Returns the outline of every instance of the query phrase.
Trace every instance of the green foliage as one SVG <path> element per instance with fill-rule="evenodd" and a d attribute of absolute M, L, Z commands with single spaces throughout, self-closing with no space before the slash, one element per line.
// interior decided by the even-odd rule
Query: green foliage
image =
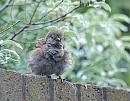
<path fill-rule="evenodd" d="M 75 17 L 75 20 L 71 20 L 73 24 L 74 25 L 78 25 L 74 27 L 77 27 L 75 31 L 77 33 L 82 33 L 79 35 L 77 35 L 77 41 L 79 41 L 75 43 L 75 39 L 73 40 L 74 42 L 71 47 L 71 50 L 75 50 L 73 51 L 72 51 L 74 59 L 73 69 L 71 69 L 73 73 L 74 74 L 70 73 L 67 74 L 69 79 L 73 80 L 75 82 L 85 82 L 95 83 L 100 85 L 125 86 L 125 88 L 127 84 L 117 76 L 124 74 L 129 74 L 130 59 L 129 55 L 125 50 L 125 45 L 122 40 L 118 39 L 121 37 L 121 31 L 126 31 L 127 27 L 120 22 L 123 20 L 117 21 L 118 18 L 122 17 L 122 15 L 117 17 L 117 19 L 113 19 L 115 15 L 109 16 L 107 13 L 100 9 L 90 9 L 81 17 L 82 16 L 77 17 L 78 15 L 76 14 L 72 16 Z M 128 22 L 130 21 L 129 17 L 124 16 L 123 21 Z M 121 61 L 125 61 L 126 62 L 122 64 L 124 65 L 119 64 Z M 129 75 L 128 78 L 130 79 Z M 124 19 L 127 18 L 127 20 Z"/>
<path fill-rule="evenodd" d="M 27 62 L 29 55 L 31 51 L 35 46 L 35 40 L 39 38 L 44 37 L 48 31 L 57 29 L 61 29 L 64 31 L 66 43 L 66 47 L 69 49 L 72 54 L 73 63 L 72 64 L 68 71 L 64 73 L 64 77 L 73 82 L 84 83 L 93 83 L 98 85 L 120 87 L 130 87 L 130 43 L 130 38 L 129 34 L 123 34 L 128 32 L 128 26 L 130 23 L 130 18 L 123 14 L 112 14 L 113 10 L 104 0 L 63 0 L 59 1 L 53 0 L 47 0 L 39 2 L 35 0 L 29 1 L 31 0 L 14 0 L 13 4 L 6 9 L 0 13 L 1 17 L 0 18 L 0 39 L 1 37 L 0 46 L 1 44 L 0 51 L 0 63 L 1 61 L 0 67 L 2 68 L 9 67 L 5 69 L 12 69 L 17 71 L 26 73 L 31 72 L 29 68 L 27 68 Z M 20 60 L 20 65 L 16 62 Z M 13 39 L 17 42 L 11 41 Z M 21 45 L 23 46 L 23 50 L 21 51 L 22 48 Z M 6 40 L 10 38 L 11 40 Z M 2 4 L 4 2 L 0 2 Z M 21 57 L 21 59 L 18 58 Z"/>
<path fill-rule="evenodd" d="M 5 41 L 1 40 L 0 41 L 0 67 L 6 69 L 13 69 L 9 67 L 11 66 L 9 65 L 13 64 L 18 63 L 20 59 L 19 55 L 17 53 L 13 48 L 16 48 L 14 47 L 18 48 L 22 49 L 22 48 L 20 44 L 15 42 L 11 40 L 3 40 Z"/>

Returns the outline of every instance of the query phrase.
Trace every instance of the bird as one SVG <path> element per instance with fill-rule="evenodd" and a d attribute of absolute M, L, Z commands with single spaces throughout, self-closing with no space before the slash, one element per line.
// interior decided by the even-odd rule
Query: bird
<path fill-rule="evenodd" d="M 49 77 L 53 74 L 54 74 L 60 78 L 61 80 L 61 76 L 69 66 L 71 63 L 71 57 L 70 53 L 65 47 L 64 33 L 60 30 L 54 30 L 56 31 L 52 31 L 48 32 L 48 33 L 45 38 L 43 38 L 39 39 L 36 43 L 36 48 L 33 50 L 31 55 L 28 61 L 28 67 L 30 67 L 33 73 L 37 75 L 44 75 L 48 77 Z"/>

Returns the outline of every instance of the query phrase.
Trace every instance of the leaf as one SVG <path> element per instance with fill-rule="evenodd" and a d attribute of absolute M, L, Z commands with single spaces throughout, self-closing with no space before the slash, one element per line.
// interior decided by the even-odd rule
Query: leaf
<path fill-rule="evenodd" d="M 111 12 L 111 8 L 110 7 L 107 3 L 103 2 L 101 2 L 101 6 L 106 10 L 110 12 Z"/>
<path fill-rule="evenodd" d="M 8 62 L 4 59 L 4 54 L 0 52 L 0 64 L 4 64 Z"/>
<path fill-rule="evenodd" d="M 0 64 L 6 64 L 8 62 L 4 60 L 2 60 L 4 59 L 0 59 Z"/>
<path fill-rule="evenodd" d="M 122 36 L 120 39 L 123 41 L 125 41 L 130 42 L 130 36 Z"/>
<path fill-rule="evenodd" d="M 71 31 L 65 31 L 64 34 L 67 35 L 75 35 L 75 33 Z"/>
<path fill-rule="evenodd" d="M 13 50 L 5 49 L 1 50 L 0 49 L 0 53 L 6 54 L 10 54 L 16 57 L 16 59 L 18 59 L 19 61 L 20 58 L 18 54 Z"/>
<path fill-rule="evenodd" d="M 71 2 L 76 2 L 81 0 L 71 0 Z"/>
<path fill-rule="evenodd" d="M 64 32 L 68 32 L 69 31 L 69 27 L 68 26 L 64 26 L 59 29 Z"/>
<path fill-rule="evenodd" d="M 101 7 L 105 9 L 107 11 L 111 12 L 111 10 L 110 6 L 106 3 L 102 1 L 101 2 L 97 2 L 93 4 L 89 5 L 96 8 L 99 7 Z"/>
<path fill-rule="evenodd" d="M 81 0 L 81 2 L 85 4 L 91 1 L 89 0 Z"/>
<path fill-rule="evenodd" d="M 130 48 L 130 44 L 128 43 L 124 43 L 124 47 L 128 48 L 129 50 Z"/>
<path fill-rule="evenodd" d="M 20 44 L 15 42 L 16 47 L 18 47 L 23 50 L 23 48 Z"/>
<path fill-rule="evenodd" d="M 123 21 L 129 23 L 130 23 L 130 18 L 127 16 L 123 14 L 116 14 L 112 16 L 111 17 L 112 20 Z"/>
<path fill-rule="evenodd" d="M 3 40 L 0 40 L 0 46 L 3 42 Z"/>
<path fill-rule="evenodd" d="M 127 25 L 126 27 L 124 24 L 123 24 L 119 22 L 115 22 L 115 27 L 119 28 L 120 30 L 125 32 L 128 31 Z"/>
<path fill-rule="evenodd" d="M 11 40 L 6 40 L 2 43 L 5 44 L 6 44 L 14 46 L 19 48 L 23 50 L 22 46 L 18 43 L 15 42 Z"/>

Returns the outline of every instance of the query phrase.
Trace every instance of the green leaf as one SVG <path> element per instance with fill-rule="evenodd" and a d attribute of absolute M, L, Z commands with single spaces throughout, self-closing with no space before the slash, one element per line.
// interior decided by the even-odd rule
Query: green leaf
<path fill-rule="evenodd" d="M 119 28 L 120 30 L 125 32 L 128 31 L 128 27 L 123 24 L 119 22 L 115 22 L 114 25 L 115 23 L 115 27 Z"/>
<path fill-rule="evenodd" d="M 69 27 L 68 26 L 64 26 L 59 29 L 64 32 L 68 32 L 69 31 Z"/>
<path fill-rule="evenodd" d="M 107 3 L 103 2 L 99 2 L 97 3 L 107 11 L 111 12 L 111 8 L 110 7 Z"/>
<path fill-rule="evenodd" d="M 111 15 L 111 19 L 119 21 L 123 21 L 129 23 L 130 23 L 130 18 L 127 16 L 123 14 L 116 14 L 112 16 Z"/>
<path fill-rule="evenodd" d="M 89 5 L 96 8 L 98 7 L 101 7 L 105 9 L 107 11 L 111 12 L 111 10 L 110 6 L 106 3 L 101 1 L 102 2 L 97 2 L 93 4 Z"/>
<path fill-rule="evenodd" d="M 15 46 L 18 47 L 23 50 L 23 48 L 20 44 L 15 42 Z"/>
<path fill-rule="evenodd" d="M 124 43 L 124 47 L 128 48 L 129 50 L 130 48 L 130 43 Z"/>
<path fill-rule="evenodd" d="M 71 2 L 76 2 L 81 0 L 71 0 Z"/>
<path fill-rule="evenodd" d="M 122 36 L 120 39 L 123 41 L 125 41 L 130 42 L 130 36 Z"/>
<path fill-rule="evenodd" d="M 18 43 L 15 42 L 11 40 L 6 40 L 2 43 L 5 44 L 6 44 L 14 46 L 19 48 L 23 50 L 22 46 Z"/>
<path fill-rule="evenodd" d="M 108 11 L 111 12 L 111 9 L 109 5 L 103 2 L 101 3 L 103 8 Z"/>
<path fill-rule="evenodd" d="M 86 3 L 90 2 L 90 0 L 81 0 L 81 2 L 85 4 Z"/>
<path fill-rule="evenodd" d="M 0 58 L 0 64 L 6 64 L 7 62 L 7 61 Z"/>
<path fill-rule="evenodd" d="M 13 50 L 6 49 L 2 49 L 1 51 L 0 49 L 0 53 L 6 54 L 10 54 L 16 57 L 16 59 L 18 59 L 19 61 L 20 58 L 18 54 Z"/>
<path fill-rule="evenodd" d="M 69 35 L 73 35 L 74 37 L 75 33 L 72 31 L 65 31 L 64 34 Z"/>
<path fill-rule="evenodd" d="M 0 46 L 3 42 L 3 40 L 0 40 Z"/>

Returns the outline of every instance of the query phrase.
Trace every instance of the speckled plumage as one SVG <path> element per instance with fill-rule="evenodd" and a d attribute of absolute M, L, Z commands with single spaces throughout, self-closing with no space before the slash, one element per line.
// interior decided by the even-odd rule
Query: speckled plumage
<path fill-rule="evenodd" d="M 37 75 L 44 75 L 49 76 L 53 74 L 56 74 L 58 76 L 62 75 L 64 71 L 68 66 L 70 63 L 70 56 L 69 52 L 65 49 L 64 40 L 64 36 L 62 32 L 60 31 L 53 31 L 48 33 L 45 39 L 41 39 L 37 41 L 36 46 L 36 50 L 35 48 L 32 52 L 32 54 L 28 62 L 29 67 L 31 67 L 33 73 Z"/>

